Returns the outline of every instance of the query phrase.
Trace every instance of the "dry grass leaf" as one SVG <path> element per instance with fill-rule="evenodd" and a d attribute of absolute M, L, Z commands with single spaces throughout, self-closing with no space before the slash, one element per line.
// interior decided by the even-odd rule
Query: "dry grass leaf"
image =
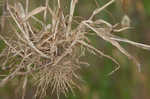
<path fill-rule="evenodd" d="M 25 17 L 23 21 L 25 22 L 27 20 L 31 17 L 47 9 L 47 7 L 39 7 L 35 9 L 28 13 Z"/>
<path fill-rule="evenodd" d="M 121 38 L 116 36 L 114 37 L 109 38 L 111 39 L 119 42 L 123 42 L 131 44 L 134 46 L 147 50 L 150 50 L 150 45 L 146 45 L 146 44 L 139 43 L 132 41 L 131 41 L 127 39 Z"/>

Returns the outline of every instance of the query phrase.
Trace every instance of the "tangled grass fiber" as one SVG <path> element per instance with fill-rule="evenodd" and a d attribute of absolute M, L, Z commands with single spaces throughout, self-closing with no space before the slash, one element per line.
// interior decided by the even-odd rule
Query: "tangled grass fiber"
<path fill-rule="evenodd" d="M 116 0 L 111 0 L 103 6 L 94 10 L 90 17 L 87 19 L 77 23 L 74 19 L 74 13 L 76 4 L 81 1 L 75 0 L 71 0 L 70 5 L 70 9 L 68 14 L 65 14 L 63 10 L 62 11 L 61 1 L 57 0 L 57 4 L 53 7 L 49 6 L 49 0 L 45 0 L 45 6 L 38 7 L 31 11 L 29 11 L 29 0 L 26 0 L 25 7 L 19 2 L 15 2 L 14 4 L 10 4 L 7 0 L 4 8 L 4 14 L 6 10 L 10 17 L 7 18 L 11 32 L 7 31 L 7 33 L 0 33 L 0 39 L 4 41 L 7 46 L 0 54 L 1 69 L 8 72 L 0 81 L 0 86 L 2 86 L 16 77 L 20 76 L 24 79 L 22 86 L 23 90 L 22 99 L 24 99 L 25 94 L 27 85 L 29 80 L 34 80 L 36 83 L 37 90 L 34 97 L 43 98 L 47 93 L 47 89 L 52 88 L 52 93 L 56 91 L 58 98 L 61 93 L 66 95 L 69 90 L 73 91 L 73 87 L 79 87 L 78 80 L 80 80 L 80 76 L 76 74 L 80 68 L 80 64 L 88 64 L 88 63 L 80 61 L 80 58 L 85 54 L 81 54 L 86 50 L 82 50 L 86 49 L 94 54 L 103 56 L 113 61 L 118 67 L 109 74 L 110 75 L 112 74 L 120 68 L 120 64 L 112 57 L 103 53 L 103 52 L 93 47 L 93 46 L 87 36 L 88 35 L 92 32 L 99 37 L 106 41 L 110 43 L 114 46 L 130 59 L 137 65 L 139 72 L 140 70 L 140 63 L 121 46 L 118 42 L 125 42 L 144 49 L 150 50 L 150 46 L 148 45 L 137 43 L 114 35 L 113 32 L 120 32 L 130 28 L 131 27 L 125 26 L 118 29 L 118 24 L 112 25 L 104 20 L 100 19 L 94 20 L 95 15 L 99 13 L 115 1 Z M 43 17 L 43 21 L 37 18 L 36 15 L 41 14 L 41 12 Z M 40 24 L 40 28 L 32 24 L 32 23 Z M 129 17 L 125 16 L 126 20 Z"/>

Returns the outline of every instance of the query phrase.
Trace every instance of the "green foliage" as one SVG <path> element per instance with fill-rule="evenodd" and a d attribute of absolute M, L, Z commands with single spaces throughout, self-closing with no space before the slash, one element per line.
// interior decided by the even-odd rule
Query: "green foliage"
<path fill-rule="evenodd" d="M 145 10 L 148 15 L 150 15 L 150 0 L 142 0 L 144 5 Z"/>
<path fill-rule="evenodd" d="M 5 47 L 5 43 L 1 40 L 0 41 L 0 54 L 2 52 Z"/>

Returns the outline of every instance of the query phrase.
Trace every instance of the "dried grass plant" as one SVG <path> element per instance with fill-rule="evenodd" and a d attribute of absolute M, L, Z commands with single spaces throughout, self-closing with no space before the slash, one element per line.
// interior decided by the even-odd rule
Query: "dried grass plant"
<path fill-rule="evenodd" d="M 41 6 L 29 12 L 29 0 L 26 0 L 25 8 L 20 2 L 17 2 L 13 5 L 6 1 L 6 10 L 9 15 L 8 19 L 10 28 L 13 32 L 8 30 L 6 34 L 1 32 L 0 39 L 4 41 L 7 46 L 0 55 L 2 67 L 3 70 L 8 72 L 7 75 L 3 75 L 3 79 L 0 80 L 0 86 L 2 86 L 16 77 L 21 76 L 24 80 L 22 85 L 23 91 L 22 99 L 24 99 L 25 94 L 27 85 L 30 77 L 36 82 L 37 90 L 35 96 L 39 98 L 43 98 L 47 93 L 47 88 L 52 88 L 52 93 L 56 92 L 59 98 L 60 93 L 66 94 L 70 89 L 73 93 L 73 87 L 80 87 L 77 83 L 80 78 L 76 73 L 80 68 L 80 64 L 88 64 L 85 62 L 80 61 L 80 57 L 83 55 L 84 51 L 83 49 L 87 49 L 94 54 L 103 56 L 110 59 L 116 64 L 117 68 L 108 75 L 110 75 L 116 71 L 120 68 L 120 64 L 112 57 L 103 53 L 103 52 L 93 47 L 90 40 L 88 39 L 87 35 L 90 34 L 91 29 L 97 36 L 110 43 L 130 59 L 137 65 L 139 72 L 140 70 L 140 63 L 121 46 L 118 42 L 123 42 L 131 44 L 137 47 L 144 48 L 142 49 L 150 50 L 150 46 L 148 45 L 137 43 L 114 35 L 113 32 L 120 32 L 130 28 L 128 25 L 118 29 L 118 24 L 113 25 L 106 21 L 102 19 L 93 20 L 93 18 L 99 13 L 115 1 L 116 0 L 111 0 L 103 6 L 94 10 L 89 19 L 83 20 L 79 23 L 75 23 L 74 14 L 76 5 L 80 1 L 76 0 L 71 0 L 70 5 L 70 10 L 68 14 L 64 14 L 62 9 L 60 0 L 57 0 L 57 5 L 53 8 L 49 6 L 49 0 L 45 0 L 45 6 Z M 43 21 L 42 21 L 36 17 L 36 15 L 43 13 Z M 34 22 L 40 24 L 40 27 L 37 27 L 31 23 Z M 126 15 L 123 20 L 129 20 Z M 47 25 L 47 19 L 50 19 L 49 23 Z M 76 24 L 76 27 L 73 27 L 74 24 Z M 50 15 L 48 18 L 48 14 Z"/>

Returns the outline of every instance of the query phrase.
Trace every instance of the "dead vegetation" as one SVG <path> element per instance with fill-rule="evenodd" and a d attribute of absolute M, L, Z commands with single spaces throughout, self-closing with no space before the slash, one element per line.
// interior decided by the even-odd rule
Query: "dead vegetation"
<path fill-rule="evenodd" d="M 0 86 L 3 86 L 4 84 L 18 76 L 22 76 L 24 78 L 24 82 L 22 86 L 23 90 L 23 95 L 22 99 L 24 99 L 27 85 L 30 75 L 35 82 L 37 87 L 37 91 L 35 95 L 37 97 L 43 98 L 46 94 L 48 88 L 52 88 L 52 93 L 56 92 L 58 96 L 62 93 L 66 95 L 66 94 L 70 89 L 73 93 L 73 87 L 79 87 L 76 82 L 81 79 L 76 73 L 80 68 L 80 64 L 88 64 L 85 62 L 80 61 L 80 57 L 83 55 L 84 51 L 83 49 L 86 49 L 97 55 L 101 55 L 112 60 L 117 65 L 116 69 L 112 71 L 109 75 L 110 75 L 119 69 L 120 67 L 119 63 L 112 57 L 103 53 L 103 52 L 95 48 L 91 45 L 90 41 L 87 36 L 89 30 L 92 30 L 97 36 L 110 43 L 114 46 L 130 59 L 137 65 L 139 72 L 140 70 L 140 63 L 121 46 L 118 42 L 125 42 L 144 49 L 150 50 L 150 46 L 143 44 L 138 43 L 121 38 L 112 34 L 114 32 L 120 32 L 130 28 L 128 25 L 118 29 L 118 24 L 112 25 L 104 20 L 102 19 L 93 20 L 94 17 L 108 6 L 116 0 L 112 0 L 100 8 L 95 9 L 92 14 L 87 20 L 83 20 L 79 23 L 74 23 L 74 14 L 75 8 L 77 3 L 81 2 L 77 0 L 71 0 L 70 7 L 69 15 L 65 15 L 61 7 L 60 0 L 57 0 L 57 4 L 54 9 L 49 6 L 49 0 L 46 0 L 45 6 L 41 6 L 29 12 L 29 0 L 26 0 L 25 8 L 20 2 L 15 2 L 14 5 L 9 4 L 9 2 L 6 2 L 6 9 L 10 16 L 8 20 L 11 21 L 9 25 L 11 30 L 14 31 L 6 34 L 2 33 L 0 34 L 0 38 L 4 41 L 7 46 L 0 55 L 2 67 L 2 69 L 9 72 L 7 75 L 4 75 L 4 78 L 0 80 Z M 43 21 L 39 20 L 35 15 L 40 14 L 38 13 L 43 13 Z M 37 26 L 32 25 L 32 21 L 40 24 L 40 27 L 35 27 Z M 49 18 L 50 21 L 47 25 L 47 19 Z M 12 19 L 16 23 L 12 25 Z M 74 24 L 78 25 L 76 27 L 72 27 Z M 49 13 L 50 17 L 47 17 Z M 127 19 L 127 15 L 125 18 Z"/>

